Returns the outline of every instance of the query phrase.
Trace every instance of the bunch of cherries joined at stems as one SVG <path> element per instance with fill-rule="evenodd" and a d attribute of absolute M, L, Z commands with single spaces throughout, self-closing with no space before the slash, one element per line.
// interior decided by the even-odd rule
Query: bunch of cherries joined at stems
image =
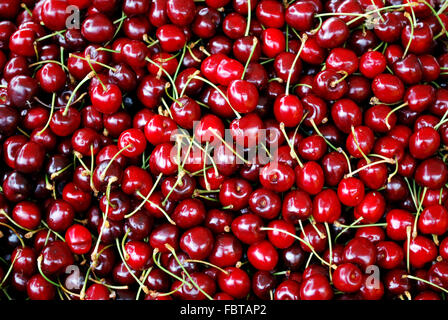
<path fill-rule="evenodd" d="M 448 285 L 448 1 L 435 0 L 0 0 L 0 137 L 1 147 L 0 240 L 0 299 L 63 300 L 202 300 L 302 300 L 359 299 L 446 300 Z M 263 162 L 255 151 L 264 150 L 269 160 Z M 229 144 L 224 138 L 228 132 L 232 138 Z"/>

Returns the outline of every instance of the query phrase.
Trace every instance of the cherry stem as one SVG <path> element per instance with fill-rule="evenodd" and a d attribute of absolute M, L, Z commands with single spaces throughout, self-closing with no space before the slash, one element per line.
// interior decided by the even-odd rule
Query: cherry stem
<path fill-rule="evenodd" d="M 417 224 L 420 214 L 422 210 L 424 198 L 426 194 L 427 190 L 427 187 L 424 187 L 423 192 L 421 196 L 418 200 L 419 204 L 417 208 L 416 217 L 415 215 L 414 221 L 412 234 L 412 238 L 415 239 L 417 236 L 418 235 Z"/>
<path fill-rule="evenodd" d="M 443 5 L 441 7 L 437 13 L 438 15 L 443 13 L 448 7 L 448 2 L 445 1 Z"/>
<path fill-rule="evenodd" d="M 128 265 L 124 256 L 125 251 L 124 250 L 124 242 L 120 247 L 120 243 L 118 238 L 115 238 L 116 242 L 117 250 L 123 263 L 128 271 L 131 275 L 136 281 L 145 293 L 146 294 L 150 293 L 149 292 L 149 290 L 146 285 L 143 284 L 134 273 Z M 123 238 L 124 239 L 126 238 L 128 233 L 127 232 Z"/>
<path fill-rule="evenodd" d="M 25 3 L 22 3 L 20 4 L 22 8 L 26 11 L 27 11 L 27 12 L 30 16 L 31 18 L 33 15 L 33 13 L 32 12 Z"/>
<path fill-rule="evenodd" d="M 393 172 L 389 175 L 387 179 L 388 183 L 390 183 L 392 178 L 398 173 L 398 171 L 399 165 L 397 160 L 395 158 L 395 168 Z"/>
<path fill-rule="evenodd" d="M 186 262 L 188 262 L 199 263 L 204 264 L 208 266 L 213 267 L 222 272 L 226 274 L 227 276 L 229 273 L 229 272 L 207 261 L 198 260 L 194 259 L 187 259 Z"/>
<path fill-rule="evenodd" d="M 12 262 L 3 278 L 3 279 L 0 284 L 0 288 L 2 288 L 4 283 L 7 279 L 12 271 L 14 265 L 19 255 L 19 252 L 17 252 Z M 21 250 L 20 248 L 19 250 Z"/>
<path fill-rule="evenodd" d="M 28 138 L 30 138 L 30 135 L 29 134 L 19 127 L 17 127 L 17 130 L 21 133 Z"/>
<path fill-rule="evenodd" d="M 243 80 L 245 76 L 247 69 L 251 60 L 255 50 L 258 43 L 258 41 L 256 37 L 253 37 L 253 41 L 251 51 L 247 60 L 245 64 L 245 65 L 241 78 L 241 80 Z M 250 0 L 247 1 L 250 3 Z"/>
<path fill-rule="evenodd" d="M 174 74 L 173 79 L 177 79 L 177 76 L 179 72 L 183 62 L 186 52 L 186 50 L 187 44 L 185 44 L 182 51 L 181 57 L 179 61 L 178 65 Z"/>
<path fill-rule="evenodd" d="M 73 57 L 86 61 L 90 66 L 93 71 L 94 71 L 94 69 L 92 65 L 91 66 L 92 62 L 95 64 L 96 64 L 105 68 L 114 71 L 112 72 L 116 72 L 116 68 L 114 68 L 108 65 L 102 63 L 98 61 L 92 60 L 91 61 L 90 57 L 84 57 L 70 53 L 69 56 Z"/>
<path fill-rule="evenodd" d="M 152 60 L 148 57 L 146 57 L 145 60 L 158 67 L 159 67 L 159 72 L 162 71 L 166 76 L 170 82 L 173 87 L 174 97 L 177 99 L 179 97 L 175 83 L 173 79 L 169 73 L 163 68 L 161 64 L 159 64 Z"/>
<path fill-rule="evenodd" d="M 145 199 L 144 201 L 150 204 L 160 210 L 162 213 L 167 219 L 171 224 L 176 225 L 176 224 L 171 218 L 166 211 L 159 206 L 153 202 L 149 200 L 148 200 L 139 192 L 141 191 L 137 191 L 137 194 L 143 199 Z"/>
<path fill-rule="evenodd" d="M 368 17 L 370 15 L 374 13 L 379 13 L 379 12 L 391 9 L 403 9 L 406 7 L 410 6 L 410 4 L 402 4 L 398 5 L 393 5 L 381 8 L 377 8 L 374 10 L 372 10 L 360 15 L 357 17 L 353 19 L 348 22 L 347 23 L 348 26 L 355 22 L 364 17 Z M 343 15 L 341 16 L 348 15 L 357 15 L 352 13 L 333 13 L 333 15 Z M 327 14 L 330 15 L 332 14 Z"/>
<path fill-rule="evenodd" d="M 448 113 L 448 109 L 444 114 L 442 118 L 439 123 L 434 126 L 434 129 L 437 130 L 445 123 L 447 122 Z"/>
<path fill-rule="evenodd" d="M 134 146 L 130 143 L 121 149 L 117 152 L 115 154 L 109 161 L 106 167 L 100 176 L 100 179 L 103 180 L 105 179 L 107 172 L 107 171 L 115 160 L 116 160 L 119 155 L 130 147 L 132 147 Z"/>
<path fill-rule="evenodd" d="M 324 223 L 328 237 L 329 253 L 329 266 L 330 264 L 329 271 L 329 276 L 331 282 L 332 280 L 332 270 L 333 260 L 332 243 L 330 231 L 329 227 L 327 222 Z"/>
<path fill-rule="evenodd" d="M 410 47 L 410 45 L 412 41 L 414 33 L 414 22 L 408 12 L 405 12 L 404 15 L 409 21 L 410 22 L 411 32 L 410 37 L 404 52 L 402 58 L 403 59 L 405 58 Z M 414 14 L 414 12 L 412 9 L 412 13 Z M 415 19 L 415 16 L 414 17 Z"/>
<path fill-rule="evenodd" d="M 300 160 L 291 141 L 290 140 L 285 130 L 285 127 L 283 122 L 282 122 L 279 124 L 280 130 L 284 136 L 286 141 L 288 144 L 290 148 L 290 155 L 297 160 L 298 163 L 301 168 L 303 168 L 303 164 Z"/>
<path fill-rule="evenodd" d="M 327 237 L 316 227 L 316 223 L 313 216 L 311 216 L 307 219 L 309 220 L 311 225 L 315 230 L 317 234 L 318 234 L 321 239 L 325 239 Z"/>
<path fill-rule="evenodd" d="M 341 82 L 345 80 L 345 78 L 347 78 L 349 74 L 346 71 L 342 70 L 337 72 L 342 74 L 344 75 L 340 78 L 331 82 L 330 85 L 330 87 L 334 87 Z"/>
<path fill-rule="evenodd" d="M 419 0 L 420 3 L 424 3 L 431 11 L 435 17 L 438 21 L 442 29 L 440 33 L 434 37 L 434 40 L 436 40 L 441 36 L 444 34 L 448 37 L 448 33 L 443 22 L 439 16 L 439 15 L 431 5 L 425 0 Z"/>
<path fill-rule="evenodd" d="M 210 81 L 209 80 L 197 75 L 196 75 L 193 77 L 204 82 L 208 84 L 216 90 L 218 91 L 228 104 L 232 110 L 235 114 L 238 119 L 242 118 L 241 117 L 241 116 L 232 106 L 227 96 L 223 93 L 221 89 Z"/>
<path fill-rule="evenodd" d="M 156 181 L 153 185 L 150 191 L 147 196 L 145 196 L 143 201 L 130 213 L 124 216 L 127 219 L 131 217 L 141 209 L 145 203 L 150 197 L 156 188 L 159 182 L 162 177 L 163 173 L 160 173 Z"/>
<path fill-rule="evenodd" d="M 100 230 L 96 244 L 91 254 L 91 259 L 94 266 L 96 265 L 99 254 L 98 253 L 99 243 L 100 245 L 102 235 L 104 230 L 104 228 L 108 227 L 109 224 L 107 220 L 107 214 L 106 214 L 109 210 L 109 205 L 110 201 L 109 201 L 111 185 L 115 182 L 117 178 L 113 177 L 108 180 L 108 184 L 106 190 L 106 199 L 107 199 L 105 212 L 102 213 L 102 217 L 103 221 Z"/>
<path fill-rule="evenodd" d="M 406 182 L 411 195 L 411 197 L 413 201 L 415 208 L 419 207 L 418 206 L 417 200 L 413 190 L 410 185 L 409 181 L 406 176 L 405 178 L 404 176 L 404 179 Z"/>
<path fill-rule="evenodd" d="M 205 186 L 207 191 L 211 189 L 210 184 L 209 184 L 206 172 L 206 162 L 208 161 L 204 161 L 203 166 L 203 175 L 205 183 Z M 208 151 L 208 146 L 209 142 L 207 140 L 205 148 L 205 153 L 209 152 Z"/>
<path fill-rule="evenodd" d="M 325 260 L 317 254 L 314 248 L 311 244 L 308 239 L 308 237 L 304 232 L 304 238 L 306 237 L 307 240 L 302 239 L 296 235 L 284 230 L 275 228 L 267 227 L 262 227 L 258 230 L 274 231 L 283 233 L 288 235 L 294 238 L 308 247 L 317 258 L 323 263 L 331 268 L 336 268 L 336 266 L 335 265 L 331 265 Z"/>
<path fill-rule="evenodd" d="M 59 279 L 58 280 L 58 284 L 61 289 L 67 297 L 68 298 L 71 300 L 69 296 L 67 295 L 72 295 L 79 298 L 82 296 L 80 295 L 70 291 L 62 285 Z"/>
<path fill-rule="evenodd" d="M 52 95 L 52 99 L 50 113 L 49 117 L 45 125 L 37 134 L 37 136 L 39 136 L 47 129 L 50 124 L 54 111 L 55 102 L 56 94 L 57 93 L 53 93 Z"/>
<path fill-rule="evenodd" d="M 294 68 L 298 60 L 306 42 L 308 38 L 307 34 L 304 33 L 302 36 L 301 41 L 301 45 L 294 59 L 289 72 L 286 84 L 285 95 L 288 95 L 289 93 L 289 88 L 293 72 L 294 72 Z"/>
<path fill-rule="evenodd" d="M 144 283 L 146 282 L 149 275 L 153 268 L 152 265 L 150 268 L 144 271 L 143 270 L 142 277 L 140 279 L 142 283 Z M 139 300 L 140 295 L 143 287 L 139 286 L 136 296 L 136 299 L 134 300 Z M 151 289 L 150 292 L 151 294 Z"/>
<path fill-rule="evenodd" d="M 186 285 L 191 289 L 193 285 L 190 283 L 185 281 L 185 279 L 181 278 L 175 274 L 164 268 L 160 262 L 161 252 L 157 259 L 156 258 L 157 253 L 159 253 L 158 247 L 153 250 L 153 260 L 157 267 L 175 279 Z"/>
<path fill-rule="evenodd" d="M 202 60 L 200 59 L 193 53 L 192 48 L 191 46 L 186 46 L 186 47 L 194 61 L 198 62 L 199 64 Z"/>
<path fill-rule="evenodd" d="M 24 242 L 20 234 L 11 226 L 5 223 L 1 222 L 0 221 L 0 225 L 8 228 L 12 231 L 13 231 L 16 236 L 21 244 L 21 245 L 24 249 L 25 246 Z"/>
<path fill-rule="evenodd" d="M 29 229 L 21 226 L 17 223 L 2 209 L 0 209 L 0 214 L 4 215 L 13 225 L 19 228 L 28 232 L 29 232 L 33 231 Z M 12 228 L 11 230 L 13 230 Z"/>
<path fill-rule="evenodd" d="M 365 160 L 367 164 L 370 164 L 371 160 L 368 158 L 360 147 L 356 134 L 355 129 L 354 131 L 354 126 L 352 126 L 351 129 L 352 134 L 353 138 L 354 141 L 358 150 L 361 154 L 362 156 Z M 356 173 L 356 170 L 355 171 Z"/>
<path fill-rule="evenodd" d="M 200 71 L 198 70 L 196 70 L 193 74 L 189 76 L 179 96 L 179 97 L 183 97 L 187 88 L 187 87 L 189 84 L 194 78 L 196 76 L 200 74 Z M 179 103 L 178 103 L 179 105 L 181 104 Z"/>
<path fill-rule="evenodd" d="M 43 272 L 41 267 L 42 259 L 43 259 L 42 255 L 39 255 L 38 259 L 37 257 L 37 267 L 39 272 L 44 279 L 51 284 L 57 287 L 59 287 L 59 284 L 56 283 L 48 278 Z"/>
<path fill-rule="evenodd" d="M 335 238 L 335 243 L 339 237 L 344 233 L 351 228 L 357 228 L 356 224 L 363 220 L 363 217 L 360 217 L 351 224 L 349 225 L 343 225 L 336 221 L 334 224 L 337 228 L 339 226 L 344 228 L 341 230 Z"/>
<path fill-rule="evenodd" d="M 68 71 L 68 69 L 64 64 L 59 61 L 55 60 L 41 60 L 43 61 L 39 61 L 31 64 L 28 66 L 31 67 L 37 66 L 42 64 L 53 63 L 60 65 L 64 70 Z"/>
<path fill-rule="evenodd" d="M 172 254 L 174 257 L 176 261 L 181 268 L 190 280 L 193 285 L 205 296 L 210 300 L 215 300 L 209 295 L 196 283 L 188 272 L 178 258 L 176 253 L 173 247 L 172 247 L 167 243 L 166 242 L 165 246 Z"/>
<path fill-rule="evenodd" d="M 52 173 L 50 177 L 50 180 L 53 180 L 61 174 L 70 168 L 73 164 L 74 163 L 71 163 L 69 164 L 65 167 L 56 172 Z"/>
<path fill-rule="evenodd" d="M 36 39 L 35 42 L 39 42 L 47 39 L 57 35 L 61 35 L 67 30 L 65 29 L 62 30 L 53 32 L 54 33 L 48 34 L 46 35 Z"/>
<path fill-rule="evenodd" d="M 407 226 L 406 228 L 407 244 L 407 259 L 406 263 L 407 269 L 408 274 L 410 271 L 410 255 L 409 257 L 410 249 L 411 231 L 412 227 L 411 226 Z"/>
<path fill-rule="evenodd" d="M 390 164 L 395 163 L 397 162 L 391 159 L 383 159 L 375 162 L 371 162 L 369 159 L 369 163 L 355 170 L 350 173 L 345 175 L 344 178 L 346 178 L 351 177 L 359 172 L 363 171 L 363 170 L 372 166 L 377 165 L 382 163 L 386 163 Z"/>
<path fill-rule="evenodd" d="M 427 284 L 432 286 L 446 293 L 448 293 L 448 290 L 442 287 L 427 280 L 411 275 L 404 275 L 401 277 L 411 279 L 413 280 L 420 281 Z"/>
<path fill-rule="evenodd" d="M 251 21 L 251 10 L 252 12 L 251 0 L 247 0 L 248 4 L 247 2 L 248 8 L 247 23 L 245 32 L 245 36 L 248 36 L 250 31 Z"/>
<path fill-rule="evenodd" d="M 223 139 L 219 133 L 218 134 L 214 128 L 209 128 L 209 132 L 210 130 L 215 136 L 216 137 L 230 150 L 242 161 L 246 164 L 250 164 L 250 162 L 245 159 L 234 149 Z"/>
<path fill-rule="evenodd" d="M 68 112 L 68 110 L 74 97 L 76 93 L 84 83 L 91 79 L 95 76 L 95 72 L 92 71 L 86 75 L 78 84 L 73 91 L 69 99 L 63 112 L 63 116 L 66 116 Z"/>

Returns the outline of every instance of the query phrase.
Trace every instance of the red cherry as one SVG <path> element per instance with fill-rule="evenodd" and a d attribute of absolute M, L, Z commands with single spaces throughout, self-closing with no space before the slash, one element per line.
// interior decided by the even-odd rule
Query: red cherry
<path fill-rule="evenodd" d="M 278 262 L 278 254 L 272 244 L 268 241 L 265 240 L 260 242 L 253 244 L 249 247 L 247 253 L 248 259 L 252 266 L 253 266 L 258 270 L 266 271 L 270 271 L 274 269 Z"/>
<path fill-rule="evenodd" d="M 65 235 L 66 242 L 73 253 L 78 254 L 84 254 L 90 252 L 92 242 L 92 238 L 89 230 L 83 226 L 78 224 L 75 224 L 68 228 Z"/>

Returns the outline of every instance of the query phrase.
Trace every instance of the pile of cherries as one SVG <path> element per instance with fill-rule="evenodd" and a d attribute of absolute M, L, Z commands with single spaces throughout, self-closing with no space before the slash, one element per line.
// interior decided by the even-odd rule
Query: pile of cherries
<path fill-rule="evenodd" d="M 62 300 L 137 299 L 144 300 L 199 299 L 300 300 L 358 299 L 444 300 L 448 291 L 448 58 L 448 0 L 89 0 L 0 0 L 0 183 L 0 299 Z"/>

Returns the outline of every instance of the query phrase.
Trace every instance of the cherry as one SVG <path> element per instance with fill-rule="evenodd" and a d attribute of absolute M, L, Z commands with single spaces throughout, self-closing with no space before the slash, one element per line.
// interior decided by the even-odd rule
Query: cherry
<path fill-rule="evenodd" d="M 319 274 L 315 274 L 305 279 L 302 283 L 300 289 L 300 300 L 331 300 L 333 296 L 333 291 L 331 287 L 327 278 L 323 275 Z"/>
<path fill-rule="evenodd" d="M 268 28 L 262 31 L 261 38 L 261 43 L 262 43 L 261 47 L 263 54 L 270 58 L 274 57 L 285 50 L 285 39 L 282 33 L 279 29 L 273 28 Z"/>
<path fill-rule="evenodd" d="M 324 174 L 322 169 L 319 164 L 313 161 L 309 161 L 302 166 L 304 167 L 297 166 L 295 169 L 296 179 L 296 183 L 299 188 L 307 192 L 312 195 L 319 193 L 322 189 L 324 184 Z"/>
<path fill-rule="evenodd" d="M 300 300 L 300 284 L 293 280 L 286 280 L 276 287 L 275 293 L 274 300 Z"/>
<path fill-rule="evenodd" d="M 374 29 L 375 34 L 380 40 L 385 42 L 392 43 L 400 39 L 401 34 L 403 26 L 398 16 L 391 12 L 387 12 L 382 15 L 383 19 L 382 19 L 375 24 Z"/>
<path fill-rule="evenodd" d="M 313 210 L 312 214 L 316 222 L 322 223 L 324 222 L 328 223 L 332 223 L 340 217 L 341 213 L 341 203 L 336 192 L 331 189 L 326 189 L 317 194 L 316 194 L 313 200 Z"/>
<path fill-rule="evenodd" d="M 348 151 L 353 157 L 357 158 L 361 158 L 366 155 L 369 154 L 373 147 L 374 139 L 374 135 L 372 131 L 369 127 L 363 126 L 358 126 L 352 130 L 348 137 L 346 141 L 346 147 Z"/>
<path fill-rule="evenodd" d="M 40 274 L 36 274 L 28 280 L 26 287 L 27 293 L 31 300 L 52 300 L 56 294 L 56 290 L 54 286 L 50 283 Z"/>
<path fill-rule="evenodd" d="M 428 52 L 431 46 L 433 37 L 431 28 L 425 22 L 419 22 L 413 26 L 411 31 L 411 25 L 406 25 L 403 29 L 401 36 L 402 45 L 405 49 L 409 45 L 409 51 L 416 54 L 423 54 Z"/>
<path fill-rule="evenodd" d="M 226 273 L 222 272 L 218 273 L 218 279 L 217 281 L 219 286 L 223 291 L 231 296 L 236 299 L 241 299 L 245 297 L 249 294 L 250 290 L 250 281 L 249 277 L 246 272 L 238 268 L 232 267 L 228 267 L 225 269 Z"/>
<path fill-rule="evenodd" d="M 59 274 L 63 272 L 67 266 L 74 264 L 74 259 L 72 254 L 68 246 L 64 241 L 56 240 L 46 245 L 43 249 L 41 253 L 42 260 L 41 265 L 42 270 L 44 274 L 48 276 L 55 274 Z"/>
<path fill-rule="evenodd" d="M 403 82 L 409 85 L 416 84 L 420 82 L 423 76 L 423 67 L 417 56 L 413 54 L 408 54 L 404 59 L 399 59 L 392 64 L 393 71 Z"/>
<path fill-rule="evenodd" d="M 89 252 L 91 247 L 92 242 L 92 238 L 90 233 L 88 229 L 81 225 L 75 224 L 68 228 L 66 232 L 65 237 L 67 243 L 72 252 L 76 254 L 84 254 Z"/>
<path fill-rule="evenodd" d="M 345 22 L 339 18 L 331 17 L 324 21 L 321 27 L 317 33 L 316 38 L 318 45 L 324 48 L 334 48 L 338 47 L 347 40 L 349 35 L 349 31 L 347 26 Z"/>
<path fill-rule="evenodd" d="M 142 270 L 150 266 L 152 262 L 151 257 L 152 252 L 152 248 L 146 243 L 139 241 L 134 241 L 132 240 L 125 244 L 124 249 L 125 256 L 126 262 L 132 269 L 137 270 Z"/>
<path fill-rule="evenodd" d="M 367 300 L 379 300 L 383 297 L 384 293 L 384 286 L 382 282 L 380 281 L 369 281 L 369 279 L 367 275 L 363 275 L 362 285 L 360 291 L 362 297 Z"/>
<path fill-rule="evenodd" d="M 440 145 L 440 137 L 436 130 L 430 127 L 424 127 L 412 134 L 409 140 L 409 147 L 411 155 L 415 158 L 420 159 L 424 159 L 430 157 L 436 152 Z"/>
<path fill-rule="evenodd" d="M 274 276 L 270 273 L 266 271 L 256 271 L 252 277 L 252 290 L 256 296 L 260 298 L 260 299 L 267 300 L 269 299 L 269 292 L 275 288 L 276 281 Z"/>
<path fill-rule="evenodd" d="M 284 8 L 280 3 L 272 0 L 263 0 L 258 3 L 256 10 L 256 14 L 258 21 L 264 25 L 271 28 L 279 28 L 283 27 L 285 21 L 285 17 Z"/>
<path fill-rule="evenodd" d="M 249 200 L 249 196 L 252 191 L 252 187 L 250 185 L 246 180 L 237 178 L 233 178 L 227 180 L 223 183 L 219 193 L 219 197 L 220 201 L 223 206 L 235 211 L 240 210 L 247 206 Z"/>
<path fill-rule="evenodd" d="M 282 216 L 285 221 L 295 224 L 299 223 L 299 221 L 308 218 L 312 213 L 312 203 L 310 198 L 308 194 L 302 191 L 295 190 L 291 191 L 285 195 L 282 206 Z"/>
<path fill-rule="evenodd" d="M 356 292 L 361 288 L 362 284 L 362 279 L 363 279 L 361 271 L 357 266 L 351 263 L 344 263 L 337 266 L 333 276 L 333 282 L 335 287 L 339 290 L 345 292 Z"/>
<path fill-rule="evenodd" d="M 108 288 L 104 285 L 96 283 L 94 283 L 86 290 L 85 295 L 85 300 L 109 300 L 109 296 L 110 294 Z"/>
<path fill-rule="evenodd" d="M 407 242 L 403 245 L 404 247 L 405 257 L 407 257 L 409 251 L 409 260 L 410 264 L 416 268 L 421 268 L 427 263 L 435 259 L 437 255 L 437 248 L 433 241 L 423 236 L 418 235 L 410 239 L 409 244 Z"/>
<path fill-rule="evenodd" d="M 356 206 L 363 201 L 365 192 L 365 188 L 363 182 L 356 178 L 350 177 L 344 179 L 339 183 L 337 193 L 339 199 L 344 205 L 349 206 Z"/>
<path fill-rule="evenodd" d="M 396 243 L 392 241 L 381 241 L 376 244 L 377 252 L 377 263 L 381 268 L 388 269 L 394 269 L 400 266 L 403 261 L 404 256 L 404 252 L 402 248 Z"/>
<path fill-rule="evenodd" d="M 118 86 L 113 84 L 108 83 L 103 85 L 99 84 L 95 85 L 90 93 L 90 97 L 92 102 L 93 107 L 99 111 L 99 112 L 107 114 L 111 114 L 117 112 L 121 105 L 122 101 L 122 95 L 120 90 Z"/>
<path fill-rule="evenodd" d="M 258 270 L 266 271 L 270 271 L 274 269 L 278 262 L 278 253 L 270 242 L 264 239 L 263 241 L 250 245 L 247 252 L 248 259 L 252 266 L 253 266 Z"/>
<path fill-rule="evenodd" d="M 343 254 L 343 261 L 347 263 L 353 263 L 358 265 L 364 270 L 369 266 L 375 264 L 377 254 L 375 246 L 368 240 L 364 238 L 354 238 L 348 242 L 344 249 Z"/>
<path fill-rule="evenodd" d="M 436 158 L 430 158 L 421 162 L 417 167 L 414 176 L 417 183 L 421 185 L 430 189 L 439 189 L 445 184 L 448 179 L 448 174 L 446 165 L 440 159 Z"/>
<path fill-rule="evenodd" d="M 75 214 L 73 207 L 68 203 L 62 200 L 54 200 L 52 204 L 49 208 L 46 221 L 51 229 L 55 231 L 64 231 L 72 225 Z"/>
<path fill-rule="evenodd" d="M 177 227 L 170 224 L 163 224 L 154 228 L 150 234 L 149 243 L 152 248 L 157 249 L 161 252 L 169 252 L 165 245 L 168 244 L 175 249 L 178 247 L 179 231 Z"/>
<path fill-rule="evenodd" d="M 358 68 L 358 58 L 354 52 L 348 49 L 340 48 L 333 48 L 330 52 L 326 60 L 326 65 L 327 69 L 332 70 L 339 72 L 343 71 L 347 73 L 347 74 L 351 74 L 355 72 Z M 361 58 L 361 64 L 363 61 Z"/>
<path fill-rule="evenodd" d="M 81 31 L 82 35 L 87 41 L 95 43 L 102 43 L 111 40 L 114 34 L 114 27 L 112 23 L 107 16 L 101 13 L 90 15 L 84 20 L 82 24 Z"/>
<path fill-rule="evenodd" d="M 263 218 L 268 219 L 272 219 L 276 217 L 279 213 L 281 209 L 281 205 L 282 203 L 280 197 L 274 192 L 268 189 L 263 188 L 259 188 L 251 193 L 249 200 L 249 205 L 252 211 L 256 214 Z"/>
<path fill-rule="evenodd" d="M 335 152 L 330 152 L 323 157 L 322 162 L 322 166 L 323 174 L 325 177 L 325 183 L 331 186 L 336 186 L 340 182 L 344 175 L 348 170 L 347 162 L 345 158 L 341 153 Z"/>
<path fill-rule="evenodd" d="M 376 97 L 381 101 L 385 103 L 395 103 L 401 100 L 404 94 L 404 86 L 401 80 L 397 77 L 393 75 L 387 74 L 380 74 L 373 79 L 372 86 L 372 90 Z"/>
<path fill-rule="evenodd" d="M 390 270 L 386 275 L 384 280 L 384 284 L 387 289 L 391 294 L 396 295 L 404 294 L 405 292 L 410 290 L 411 286 L 409 279 L 402 276 L 406 275 L 406 271 L 405 270 L 397 269 L 393 269 L 395 270 Z"/>
<path fill-rule="evenodd" d="M 407 232 L 406 230 L 414 224 L 414 216 L 407 211 L 400 209 L 393 209 L 387 213 L 386 217 L 387 225 L 386 230 L 388 237 L 394 240 L 405 240 L 407 237 Z"/>
<path fill-rule="evenodd" d="M 309 1 L 302 2 L 295 2 L 286 9 L 285 15 L 285 19 L 286 23 L 294 28 L 299 31 L 306 31 L 311 30 L 314 22 L 314 15 L 317 11 L 317 9 L 313 2 Z"/>
<path fill-rule="evenodd" d="M 307 252 L 312 252 L 309 246 L 313 247 L 316 252 L 321 252 L 325 250 L 328 244 L 325 227 L 321 224 L 312 225 L 308 223 L 303 229 L 300 238 L 310 245 L 308 245 L 302 242 L 300 244 L 302 249 Z"/>
<path fill-rule="evenodd" d="M 289 167 L 285 165 L 280 163 L 276 164 L 271 163 L 263 167 L 260 171 L 260 183 L 266 188 L 272 191 L 278 192 L 282 192 L 286 191 L 290 189 L 294 183 L 294 174 L 293 170 Z"/>
<path fill-rule="evenodd" d="M 312 86 L 313 88 L 313 92 L 327 100 L 337 100 L 343 97 L 347 93 L 348 89 L 347 83 L 344 79 L 342 74 L 333 70 L 325 70 L 318 73 L 314 78 Z"/>
<path fill-rule="evenodd" d="M 291 246 L 295 239 L 286 233 L 281 231 L 285 231 L 291 234 L 295 234 L 295 230 L 294 225 L 283 220 L 273 220 L 268 224 L 268 228 L 275 229 L 273 230 L 268 230 L 267 234 L 270 242 L 276 247 L 281 249 L 285 249 Z"/>
<path fill-rule="evenodd" d="M 12 261 L 15 261 L 13 265 L 13 270 L 17 273 L 21 273 L 26 276 L 32 276 L 36 271 L 36 254 L 33 248 L 27 247 L 20 248 L 18 247 L 13 250 L 11 257 Z"/>
<path fill-rule="evenodd" d="M 41 218 L 41 213 L 39 207 L 35 203 L 27 201 L 23 201 L 18 203 L 17 203 L 12 211 L 12 217 L 16 223 L 17 223 L 22 227 L 32 230 L 36 228 L 40 224 Z"/>

